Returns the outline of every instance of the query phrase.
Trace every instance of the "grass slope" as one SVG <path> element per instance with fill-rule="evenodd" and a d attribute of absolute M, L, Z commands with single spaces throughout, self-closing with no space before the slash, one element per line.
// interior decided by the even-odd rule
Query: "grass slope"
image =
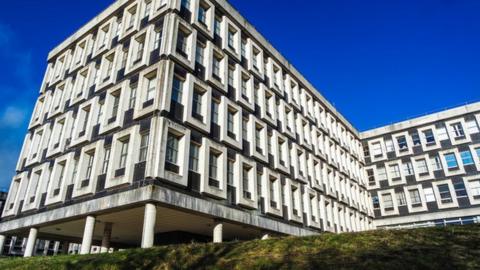
<path fill-rule="evenodd" d="M 193 244 L 159 247 L 145 250 L 137 249 L 108 254 L 77 256 L 34 257 L 27 259 L 0 259 L 0 269 L 66 269 L 70 270 L 79 269 L 129 270 L 138 269 L 267 269 L 386 269 L 480 269 L 480 225 L 393 231 L 377 231 L 336 235 L 332 234 L 303 238 L 291 237 L 267 240 L 217 244 Z"/>

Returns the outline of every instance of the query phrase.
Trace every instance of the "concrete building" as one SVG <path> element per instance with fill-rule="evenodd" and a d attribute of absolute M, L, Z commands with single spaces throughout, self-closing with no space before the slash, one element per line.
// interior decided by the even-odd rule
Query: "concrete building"
<path fill-rule="evenodd" d="M 375 217 L 375 225 L 380 228 L 384 227 L 391 228 L 431 226 L 444 226 L 450 224 L 480 223 L 480 103 L 474 103 L 469 105 L 456 108 L 365 132 L 361 134 L 364 144 L 366 163 L 366 173 L 368 177 L 368 188 L 372 195 Z"/>
<path fill-rule="evenodd" d="M 309 235 L 325 231 L 334 232 L 359 231 L 373 229 L 371 198 L 367 191 L 362 146 L 358 132 L 235 10 L 225 0 L 118 0 L 52 51 L 48 57 L 48 65 L 10 189 L 0 228 L 1 241 L 8 235 L 26 236 L 25 256 L 32 256 L 37 237 L 78 244 L 81 254 L 90 253 L 92 245 L 101 246 L 103 252 L 111 248 L 150 247 L 156 244 L 201 241 L 264 238 L 271 234 L 290 235 Z"/>

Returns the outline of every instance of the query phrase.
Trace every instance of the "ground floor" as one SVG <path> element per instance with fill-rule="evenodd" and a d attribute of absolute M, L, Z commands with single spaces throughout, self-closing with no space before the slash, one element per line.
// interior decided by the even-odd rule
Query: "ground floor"
<path fill-rule="evenodd" d="M 152 185 L 148 185 L 102 197 L 94 198 L 77 203 L 58 207 L 4 221 L 0 225 L 0 246 L 4 246 L 8 237 L 13 235 L 24 240 L 22 249 L 24 256 L 29 257 L 38 254 L 39 239 L 48 239 L 49 244 L 57 245 L 55 254 L 62 253 L 77 253 L 84 254 L 138 247 L 147 248 L 157 245 L 176 243 L 203 242 L 216 242 L 267 238 L 272 235 L 295 235 L 300 236 L 317 234 L 317 231 L 299 224 L 290 223 L 284 220 L 261 215 L 253 211 L 248 211 L 234 208 L 211 201 L 201 197 L 196 197 L 164 187 Z"/>

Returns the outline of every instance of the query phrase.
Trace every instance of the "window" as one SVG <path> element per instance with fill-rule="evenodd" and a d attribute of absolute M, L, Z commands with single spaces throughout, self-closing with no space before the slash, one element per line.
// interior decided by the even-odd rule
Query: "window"
<path fill-rule="evenodd" d="M 374 157 L 378 157 L 382 156 L 383 152 L 382 154 L 382 150 L 381 143 L 379 142 L 375 143 L 373 143 L 372 146 L 372 151 L 371 151 Z"/>
<path fill-rule="evenodd" d="M 220 63 L 221 59 L 217 58 L 219 57 L 215 55 L 214 54 L 212 63 L 213 71 L 213 77 L 218 80 L 220 80 Z"/>
<path fill-rule="evenodd" d="M 199 155 L 200 147 L 199 145 L 195 143 L 191 143 L 190 147 L 189 164 L 189 170 L 191 171 L 198 172 L 199 160 Z"/>
<path fill-rule="evenodd" d="M 249 191 L 249 172 L 252 169 L 244 165 L 243 167 L 242 184 L 243 194 L 244 198 L 249 199 L 251 199 L 251 194 Z"/>
<path fill-rule="evenodd" d="M 260 154 L 264 154 L 263 153 L 261 146 L 261 133 L 263 129 L 262 127 L 258 126 L 256 126 L 255 131 L 255 139 L 256 149 Z"/>
<path fill-rule="evenodd" d="M 434 193 L 433 188 L 426 188 L 424 189 L 425 201 L 428 202 L 434 202 L 436 201 Z"/>
<path fill-rule="evenodd" d="M 169 163 L 177 165 L 178 156 L 179 138 L 179 137 L 175 135 L 172 133 L 168 133 L 167 139 L 166 154 L 166 161 Z"/>
<path fill-rule="evenodd" d="M 234 87 L 234 77 L 235 67 L 231 66 L 229 66 L 228 71 L 228 84 L 230 87 Z"/>
<path fill-rule="evenodd" d="M 292 187 L 291 190 L 292 197 L 291 200 L 292 200 L 291 204 L 294 216 L 298 216 L 299 212 L 298 214 L 297 203 L 296 197 L 297 191 L 298 189 L 296 187 Z"/>
<path fill-rule="evenodd" d="M 400 169 L 398 165 L 396 164 L 392 165 L 390 165 L 390 171 L 392 178 L 399 178 L 401 176 L 400 173 Z"/>
<path fill-rule="evenodd" d="M 453 184 L 454 186 L 455 191 L 457 198 L 469 197 L 468 196 L 465 186 L 462 180 L 461 182 L 457 182 Z"/>
<path fill-rule="evenodd" d="M 386 151 L 389 152 L 393 152 L 395 151 L 393 141 L 391 140 L 387 140 L 385 141 L 386 147 Z"/>
<path fill-rule="evenodd" d="M 154 75 L 150 75 L 146 78 L 147 82 L 147 86 L 146 101 L 147 102 L 154 99 L 155 97 L 156 85 L 157 83 L 156 74 L 152 74 Z"/>
<path fill-rule="evenodd" d="M 136 39 L 137 46 L 136 51 L 136 55 L 134 59 L 133 60 L 133 65 L 137 64 L 138 63 L 142 60 L 144 51 L 145 43 L 145 36 L 142 36 Z"/>
<path fill-rule="evenodd" d="M 447 165 L 448 169 L 453 169 L 458 168 L 458 163 L 456 157 L 454 153 L 449 153 L 444 155 Z"/>
<path fill-rule="evenodd" d="M 134 108 L 135 106 L 136 99 L 137 85 L 135 84 L 130 86 L 131 90 L 130 89 L 129 106 L 129 110 Z"/>
<path fill-rule="evenodd" d="M 422 201 L 421 200 L 420 194 L 418 189 L 412 189 L 414 190 L 410 190 L 409 193 L 412 204 L 412 205 L 421 204 Z"/>
<path fill-rule="evenodd" d="M 450 126 L 452 127 L 455 137 L 456 138 L 460 138 L 465 136 L 465 134 L 462 126 L 461 123 L 455 123 Z"/>
<path fill-rule="evenodd" d="M 180 103 L 182 102 L 183 92 L 183 85 L 184 81 L 177 75 L 175 75 L 173 79 L 172 88 L 172 100 L 178 103 Z"/>
<path fill-rule="evenodd" d="M 199 65 L 204 65 L 204 51 L 205 49 L 203 44 L 199 42 L 198 41 L 196 48 L 196 53 L 195 57 L 196 63 L 201 64 Z"/>
<path fill-rule="evenodd" d="M 209 160 L 209 178 L 217 180 L 218 178 L 218 162 L 219 156 L 217 153 L 211 152 L 210 151 Z"/>
<path fill-rule="evenodd" d="M 478 158 L 480 159 L 480 148 L 476 148 L 475 151 Z"/>
<path fill-rule="evenodd" d="M 246 53 L 247 41 L 243 39 L 242 38 L 241 45 L 241 55 L 244 59 L 246 57 Z"/>
<path fill-rule="evenodd" d="M 373 196 L 372 199 L 373 207 L 376 209 L 380 208 L 380 205 L 378 196 Z"/>
<path fill-rule="evenodd" d="M 232 49 L 234 49 L 235 45 L 235 40 L 234 42 L 236 33 L 234 30 L 230 29 L 228 31 L 228 46 Z"/>
<path fill-rule="evenodd" d="M 127 168 L 126 167 L 127 158 L 128 154 L 129 142 L 129 138 L 125 138 L 127 139 L 120 140 L 121 146 L 120 159 L 118 168 L 121 169 Z"/>
<path fill-rule="evenodd" d="M 146 133 L 141 135 L 140 151 L 139 156 L 139 162 L 145 162 L 147 159 L 148 150 L 149 140 L 149 133 Z"/>
<path fill-rule="evenodd" d="M 437 186 L 440 196 L 442 204 L 443 203 L 451 203 L 453 202 L 449 187 L 449 185 L 447 184 L 443 184 Z"/>
<path fill-rule="evenodd" d="M 187 57 L 187 46 L 188 34 L 182 30 L 180 29 L 179 29 L 177 37 L 176 52 L 185 57 Z"/>
<path fill-rule="evenodd" d="M 242 120 L 242 135 L 244 140 L 246 140 L 248 136 L 248 119 L 244 118 Z"/>
<path fill-rule="evenodd" d="M 414 173 L 414 171 L 413 166 L 411 162 L 408 162 L 403 164 L 404 168 L 405 175 L 410 176 L 408 175 L 413 175 Z"/>
<path fill-rule="evenodd" d="M 60 172 L 59 177 L 57 181 L 55 186 L 55 190 L 59 190 L 62 184 L 64 179 L 65 173 L 66 162 L 65 162 L 57 164 L 60 166 Z M 57 195 L 59 194 L 54 194 L 54 196 Z M 55 191 L 53 192 L 56 193 Z"/>
<path fill-rule="evenodd" d="M 471 153 L 468 149 L 467 151 L 462 151 L 460 154 L 462 161 L 463 165 L 470 165 L 474 164 L 474 161 Z"/>
<path fill-rule="evenodd" d="M 227 181 L 228 185 L 233 186 L 234 184 L 234 161 L 229 159 L 227 162 Z"/>
<path fill-rule="evenodd" d="M 390 194 L 383 194 L 382 196 L 384 207 L 386 210 L 389 209 L 393 208 L 394 204 L 393 206 L 393 202 L 392 195 Z"/>
<path fill-rule="evenodd" d="M 154 49 L 152 50 L 156 50 L 160 48 L 162 42 L 163 32 L 163 28 L 161 27 L 159 27 L 155 29 L 154 45 Z"/>
<path fill-rule="evenodd" d="M 146 1 L 145 5 L 144 16 L 142 17 L 146 17 L 149 16 L 151 10 L 152 2 L 153 1 Z"/>
<path fill-rule="evenodd" d="M 113 103 L 111 115 L 111 119 L 116 119 L 116 118 L 118 114 L 120 98 L 120 92 L 115 92 L 117 93 L 113 93 Z"/>
<path fill-rule="evenodd" d="M 424 159 L 420 159 L 416 161 L 417 163 L 418 173 L 421 174 L 425 174 L 429 172 L 426 160 Z"/>
<path fill-rule="evenodd" d="M 235 135 L 234 122 L 235 112 L 230 110 L 228 110 L 227 115 L 227 135 L 232 138 L 235 139 L 236 136 Z"/>
<path fill-rule="evenodd" d="M 416 146 L 421 145 L 421 142 L 419 134 L 416 132 L 415 132 L 410 136 L 412 137 L 413 145 Z"/>
<path fill-rule="evenodd" d="M 247 78 L 243 76 L 242 75 L 241 86 L 241 92 L 242 98 L 247 99 L 248 99 L 247 88 L 248 78 Z"/>
<path fill-rule="evenodd" d="M 192 101 L 192 109 L 193 117 L 201 121 L 203 121 L 202 112 L 202 97 L 203 93 L 199 91 L 199 90 L 195 88 L 193 92 Z"/>
<path fill-rule="evenodd" d="M 136 12 L 136 6 L 128 10 L 127 18 L 127 31 L 134 27 Z"/>
<path fill-rule="evenodd" d="M 366 171 L 367 173 L 369 184 L 370 186 L 374 186 L 376 183 L 376 182 L 373 169 L 369 169 Z"/>
<path fill-rule="evenodd" d="M 218 36 L 221 36 L 221 21 L 222 19 L 216 16 L 214 22 L 214 34 Z"/>
<path fill-rule="evenodd" d="M 397 201 L 398 199 L 398 204 L 399 206 L 403 206 L 407 204 L 405 193 L 402 191 L 397 193 L 396 192 Z"/>
<path fill-rule="evenodd" d="M 220 106 L 218 101 L 214 100 L 212 100 L 212 122 L 218 125 L 219 123 L 219 106 Z"/>
<path fill-rule="evenodd" d="M 397 138 L 397 141 L 400 151 L 406 150 L 408 149 L 408 145 L 406 139 L 406 137 L 405 136 L 401 136 Z"/>
<path fill-rule="evenodd" d="M 190 0 L 181 0 L 181 7 L 187 9 L 191 8 L 190 7 Z"/>
<path fill-rule="evenodd" d="M 206 26 L 206 22 L 207 8 L 201 4 L 200 5 L 198 11 L 198 21 L 205 26 Z"/>
<path fill-rule="evenodd" d="M 102 170 L 102 174 L 106 174 L 108 170 L 109 162 L 111 153 L 111 149 L 110 148 L 106 148 L 104 151 L 104 156 Z"/>
<path fill-rule="evenodd" d="M 381 168 L 377 168 L 377 172 L 379 180 L 385 180 L 387 179 L 387 175 L 386 168 L 384 167 L 379 167 Z"/>
<path fill-rule="evenodd" d="M 442 170 L 442 166 L 440 158 L 440 156 L 436 155 L 436 156 L 432 158 L 432 162 L 433 170 L 435 171 Z"/>
<path fill-rule="evenodd" d="M 269 182 L 270 186 L 269 184 L 270 205 L 271 207 L 276 208 L 278 207 L 277 200 L 277 196 L 275 191 L 276 187 L 277 179 L 273 178 L 271 178 Z"/>
<path fill-rule="evenodd" d="M 471 120 L 466 122 L 466 128 L 470 134 L 478 133 L 479 132 L 479 128 L 476 121 L 473 119 Z"/>
<path fill-rule="evenodd" d="M 473 180 L 475 181 L 470 181 L 470 187 L 471 195 L 476 199 L 480 198 L 480 180 Z"/>
<path fill-rule="evenodd" d="M 91 177 L 92 170 L 94 161 L 94 152 L 88 152 L 90 153 L 86 153 L 87 159 L 86 157 L 87 162 L 87 166 L 85 175 L 85 179 L 90 179 Z"/>
<path fill-rule="evenodd" d="M 424 133 L 423 131 L 427 145 L 434 144 L 435 144 L 435 138 L 432 130 L 430 128 L 429 130 L 425 130 Z"/>

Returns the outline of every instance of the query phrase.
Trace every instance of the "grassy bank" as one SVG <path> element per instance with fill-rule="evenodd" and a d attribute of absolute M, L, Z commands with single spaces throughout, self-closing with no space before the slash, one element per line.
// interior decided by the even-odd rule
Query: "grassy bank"
<path fill-rule="evenodd" d="M 323 269 L 473 269 L 480 269 L 480 225 L 471 226 L 393 231 L 378 231 L 337 235 L 327 234 L 319 236 L 299 238 L 291 237 L 267 240 L 219 244 L 193 244 L 161 247 L 145 250 L 138 249 L 110 254 L 76 256 L 36 257 L 28 259 L 0 259 L 0 269 L 109 269 L 218 269 Z"/>

